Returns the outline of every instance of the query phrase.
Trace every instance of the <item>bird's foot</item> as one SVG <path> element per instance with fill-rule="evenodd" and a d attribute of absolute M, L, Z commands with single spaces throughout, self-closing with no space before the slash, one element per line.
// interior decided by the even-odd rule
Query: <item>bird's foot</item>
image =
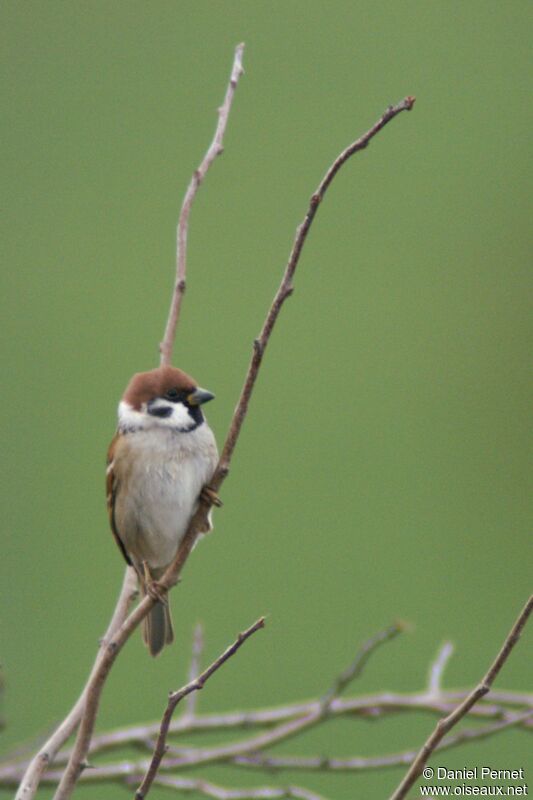
<path fill-rule="evenodd" d="M 150 569 L 146 561 L 143 561 L 144 585 L 144 589 L 147 595 L 148 595 L 154 600 L 165 606 L 168 606 L 167 593 L 167 589 L 160 583 L 156 580 L 154 580 L 151 574 Z"/>
<path fill-rule="evenodd" d="M 223 503 L 215 490 L 208 486 L 204 486 L 200 494 L 200 499 L 209 506 L 222 507 Z"/>

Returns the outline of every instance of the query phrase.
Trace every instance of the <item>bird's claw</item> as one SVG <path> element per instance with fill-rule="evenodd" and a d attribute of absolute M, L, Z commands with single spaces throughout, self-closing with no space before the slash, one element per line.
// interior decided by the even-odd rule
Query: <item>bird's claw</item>
<path fill-rule="evenodd" d="M 146 561 L 143 561 L 144 583 L 144 589 L 147 595 L 151 597 L 155 601 L 160 603 L 165 606 L 168 606 L 167 593 L 167 589 L 160 583 L 152 578 L 149 567 Z"/>
<path fill-rule="evenodd" d="M 202 501 L 211 506 L 214 506 L 219 508 L 223 506 L 223 503 L 215 490 L 208 486 L 204 486 L 200 493 L 200 497 Z"/>

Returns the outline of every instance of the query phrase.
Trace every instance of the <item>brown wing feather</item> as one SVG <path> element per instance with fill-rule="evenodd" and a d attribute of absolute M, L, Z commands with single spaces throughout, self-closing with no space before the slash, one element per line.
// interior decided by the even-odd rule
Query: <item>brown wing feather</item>
<path fill-rule="evenodd" d="M 114 453 L 117 441 L 120 435 L 117 433 L 111 442 L 107 456 L 106 489 L 107 508 L 108 512 L 111 530 L 118 546 L 128 565 L 133 565 L 129 557 L 116 527 L 115 516 L 115 501 L 118 488 L 118 483 L 113 469 L 114 459 Z"/>

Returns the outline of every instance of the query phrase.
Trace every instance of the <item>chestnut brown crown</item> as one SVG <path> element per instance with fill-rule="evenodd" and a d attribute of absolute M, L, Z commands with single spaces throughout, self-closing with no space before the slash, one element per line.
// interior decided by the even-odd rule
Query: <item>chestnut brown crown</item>
<path fill-rule="evenodd" d="M 194 391 L 198 386 L 196 381 L 185 372 L 177 368 L 169 366 L 162 366 L 149 371 L 134 374 L 127 386 L 122 399 L 135 410 L 140 410 L 143 404 L 157 398 L 163 397 L 174 389 L 177 393 Z"/>

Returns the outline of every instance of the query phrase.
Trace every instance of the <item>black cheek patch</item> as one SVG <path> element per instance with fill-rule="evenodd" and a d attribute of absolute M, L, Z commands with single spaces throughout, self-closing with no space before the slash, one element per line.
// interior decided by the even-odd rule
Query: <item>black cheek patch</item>
<path fill-rule="evenodd" d="M 173 412 L 173 408 L 169 406 L 152 406 L 147 409 L 149 414 L 156 417 L 163 418 L 167 418 L 171 416 Z"/>
<path fill-rule="evenodd" d="M 190 416 L 194 422 L 194 427 L 190 429 L 193 430 L 196 428 L 204 421 L 204 417 L 200 406 L 188 406 L 188 412 Z"/>

